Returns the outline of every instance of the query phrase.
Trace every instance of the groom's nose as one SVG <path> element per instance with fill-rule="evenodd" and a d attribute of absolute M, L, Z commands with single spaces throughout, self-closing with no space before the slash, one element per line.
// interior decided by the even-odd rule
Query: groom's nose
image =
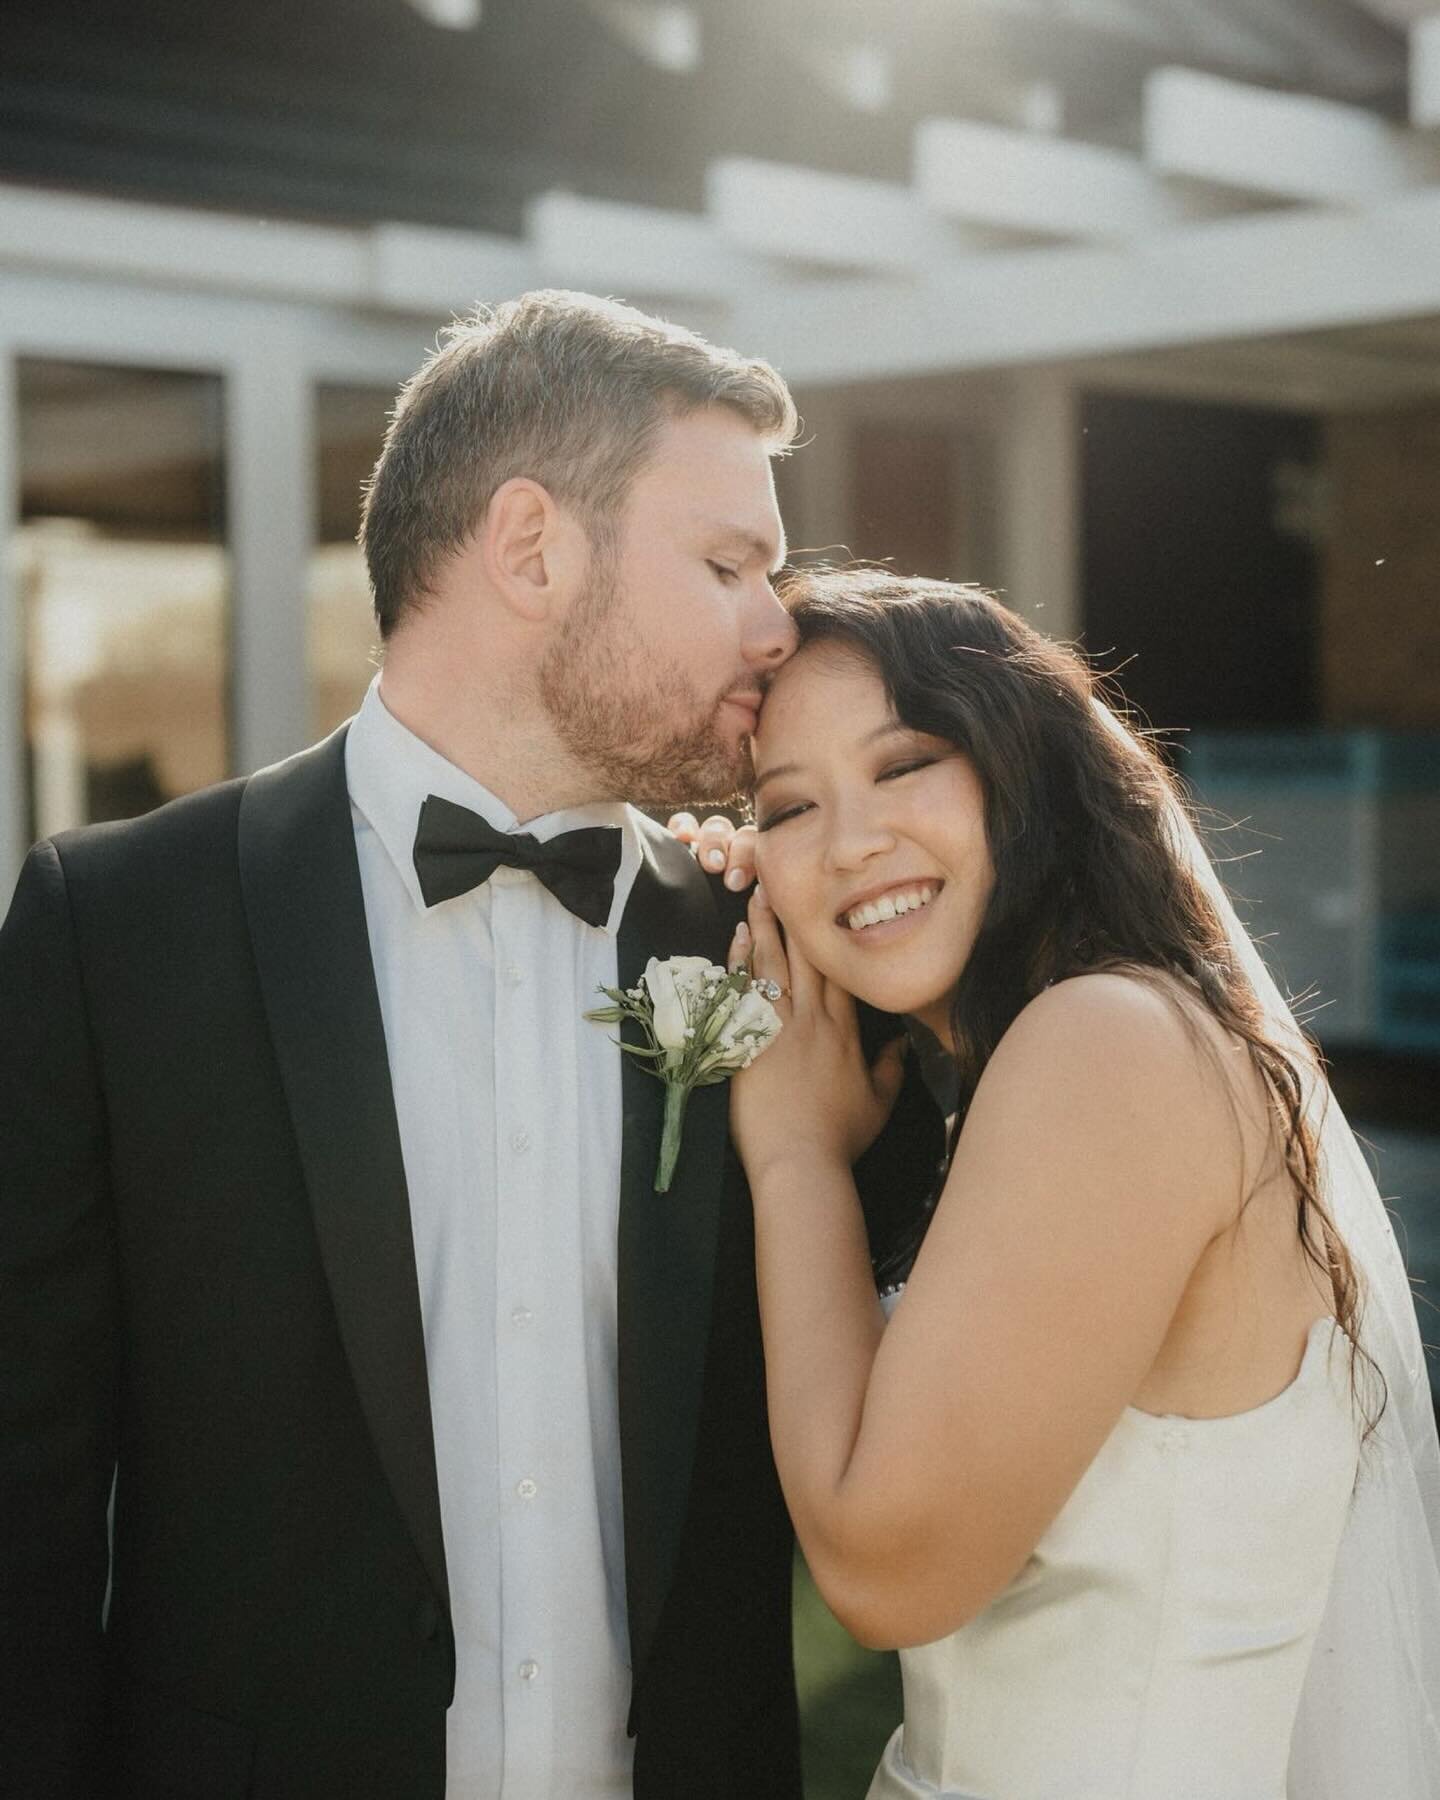
<path fill-rule="evenodd" d="M 790 614 L 776 595 L 768 577 L 763 575 L 756 581 L 747 617 L 742 652 L 747 665 L 761 672 L 774 672 L 797 648 L 798 632 Z"/>

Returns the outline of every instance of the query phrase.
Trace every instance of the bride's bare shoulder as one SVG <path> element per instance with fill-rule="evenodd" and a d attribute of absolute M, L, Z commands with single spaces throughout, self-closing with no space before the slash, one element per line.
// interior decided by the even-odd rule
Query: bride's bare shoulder
<path fill-rule="evenodd" d="M 1244 1167 L 1248 1114 L 1265 1108 L 1246 1045 L 1226 1031 L 1197 995 L 1163 973 L 1119 968 L 1091 972 L 1061 980 L 1025 1005 L 997 1046 L 978 1088 L 966 1123 L 973 1136 L 994 1129 L 1010 1141 L 1034 1132 L 1053 1146 L 1054 1154 L 1108 1159 L 1119 1145 L 1132 1164 L 1149 1148 L 1159 1168 L 1167 1163 L 1206 1169 L 1205 1187 L 1220 1196 L 1231 1189 Z"/>
<path fill-rule="evenodd" d="M 1086 1045 L 1129 1061 L 1160 1053 L 1194 1052 L 1198 1035 L 1206 1044 L 1227 1041 L 1227 1035 L 1199 997 L 1176 978 L 1161 971 L 1123 966 L 1077 974 L 1050 985 L 1022 1008 L 996 1052 L 1009 1048 L 1010 1054 L 1032 1054 L 1041 1047 Z"/>

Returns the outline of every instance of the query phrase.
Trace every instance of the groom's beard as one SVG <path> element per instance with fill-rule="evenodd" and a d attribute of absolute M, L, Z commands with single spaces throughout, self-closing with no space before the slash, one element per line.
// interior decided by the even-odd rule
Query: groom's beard
<path fill-rule="evenodd" d="M 682 668 L 661 663 L 629 624 L 622 608 L 614 558 L 598 547 L 592 557 L 590 585 L 572 613 L 567 633 L 545 656 L 538 674 L 539 693 L 561 742 L 613 797 L 651 806 L 727 801 L 736 794 L 748 762 L 745 744 L 728 744 L 721 730 L 720 707 L 728 692 L 755 691 L 755 677 L 738 677 L 724 693 L 703 697 Z"/>

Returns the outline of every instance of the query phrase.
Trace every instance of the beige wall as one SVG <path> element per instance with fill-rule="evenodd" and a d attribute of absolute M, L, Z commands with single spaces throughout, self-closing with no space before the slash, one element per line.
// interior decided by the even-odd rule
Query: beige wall
<path fill-rule="evenodd" d="M 1326 426 L 1330 498 L 1322 589 L 1321 672 L 1324 718 L 1328 725 L 1440 729 L 1440 405 L 1334 416 Z"/>

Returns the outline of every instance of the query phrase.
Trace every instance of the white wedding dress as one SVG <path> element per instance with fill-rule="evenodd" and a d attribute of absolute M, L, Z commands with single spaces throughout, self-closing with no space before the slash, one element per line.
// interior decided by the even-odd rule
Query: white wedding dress
<path fill-rule="evenodd" d="M 982 1614 L 944 1640 L 901 1653 L 905 1714 L 869 1790 L 872 1800 L 1286 1800 L 1291 1736 L 1356 1484 L 1362 1427 L 1351 1394 L 1350 1343 L 1332 1319 L 1313 1325 L 1296 1378 L 1279 1395 L 1251 1411 L 1215 1419 L 1164 1418 L 1129 1408 L 1016 1579 Z"/>
<path fill-rule="evenodd" d="M 1177 804 L 1171 818 L 1177 853 L 1209 892 L 1276 1039 L 1294 1046 L 1320 1148 L 1327 1209 L 1358 1268 L 1362 1294 L 1360 1341 L 1383 1380 L 1384 1412 L 1362 1447 L 1349 1385 L 1349 1343 L 1326 1321 L 1312 1330 L 1295 1382 L 1262 1407 L 1227 1419 L 1183 1420 L 1127 1411 L 1015 1582 L 977 1619 L 941 1642 L 901 1653 L 906 1722 L 888 1746 L 867 1800 L 1440 1800 L 1440 1454 L 1414 1297 L 1387 1212 L 1354 1134 L 1313 1069 L 1290 1011 L 1231 906 L 1188 817 Z M 1362 1402 L 1373 1417 L 1377 1397 L 1360 1364 Z"/>

